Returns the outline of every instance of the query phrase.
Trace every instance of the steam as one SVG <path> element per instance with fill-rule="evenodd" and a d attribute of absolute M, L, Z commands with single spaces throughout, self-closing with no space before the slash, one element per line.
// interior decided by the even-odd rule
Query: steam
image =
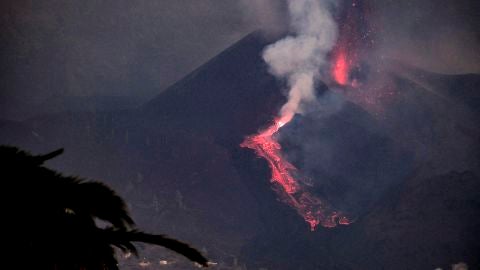
<path fill-rule="evenodd" d="M 336 25 L 329 11 L 330 6 L 333 0 L 287 0 L 291 26 L 293 34 L 267 47 L 263 53 L 263 58 L 268 65 L 272 74 L 278 77 L 286 79 L 289 87 L 288 100 L 280 110 L 280 115 L 273 124 L 254 135 L 248 136 L 240 146 L 255 150 L 257 155 L 267 160 L 272 171 L 271 182 L 276 183 L 279 188 L 275 189 L 282 201 L 296 210 L 310 226 L 312 232 L 318 224 L 327 227 L 334 227 L 338 224 L 347 225 L 352 222 L 342 213 L 334 210 L 306 186 L 311 186 L 310 181 L 303 181 L 294 176 L 295 166 L 285 159 L 281 152 L 281 146 L 274 135 L 287 123 L 291 121 L 296 113 L 306 113 L 306 104 L 317 104 L 315 92 L 315 82 L 321 75 L 322 68 L 327 62 L 326 56 L 336 43 L 337 30 Z"/>
<path fill-rule="evenodd" d="M 280 109 L 280 118 L 282 122 L 289 122 L 295 113 L 304 113 L 304 102 L 310 102 L 315 100 L 315 83 L 322 74 L 322 69 L 327 62 L 326 55 L 332 49 L 335 44 L 337 35 L 337 29 L 336 24 L 330 12 L 330 8 L 334 4 L 334 0 L 288 0 L 288 6 L 290 17 L 291 27 L 294 34 L 276 42 L 266 48 L 263 54 L 263 58 L 268 65 L 272 74 L 278 77 L 287 79 L 289 90 L 287 103 Z"/>

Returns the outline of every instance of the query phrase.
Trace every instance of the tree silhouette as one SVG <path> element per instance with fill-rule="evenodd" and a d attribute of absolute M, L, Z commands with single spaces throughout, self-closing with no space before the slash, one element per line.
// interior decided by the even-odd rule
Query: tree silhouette
<path fill-rule="evenodd" d="M 114 246 L 125 252 L 138 254 L 132 242 L 141 242 L 163 246 L 174 251 L 203 266 L 207 266 L 207 259 L 189 245 L 162 235 L 154 235 L 135 230 L 134 222 L 127 211 L 124 200 L 105 184 L 95 181 L 88 181 L 75 177 L 65 176 L 42 165 L 45 161 L 61 154 L 63 149 L 44 155 L 35 156 L 11 146 L 0 146 L 0 158 L 2 181 L 2 222 L 4 226 L 4 239 L 7 239 L 7 249 L 2 255 L 17 265 L 17 269 L 98 269 L 105 270 L 118 269 Z M 95 218 L 105 221 L 110 226 L 100 229 L 95 222 Z"/>

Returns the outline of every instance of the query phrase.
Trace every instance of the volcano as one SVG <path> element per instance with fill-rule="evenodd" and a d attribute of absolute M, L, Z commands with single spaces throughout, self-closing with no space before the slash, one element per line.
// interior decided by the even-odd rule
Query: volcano
<path fill-rule="evenodd" d="M 208 257 L 225 267 L 287 269 L 432 269 L 463 261 L 474 269 L 480 267 L 479 245 L 480 175 L 480 133 L 477 89 L 480 84 L 480 74 L 446 75 L 432 73 L 393 61 L 384 64 L 385 88 L 396 94 L 379 112 L 363 99 L 362 93 L 368 94 L 368 89 L 358 89 L 355 93 L 331 90 L 327 85 L 319 84 L 317 93 L 327 105 L 306 115 L 296 115 L 282 133 L 279 140 L 289 161 L 317 185 L 312 191 L 340 209 L 353 213 L 355 217 L 353 224 L 329 229 L 321 227 L 313 232 L 297 212 L 280 201 L 272 190 L 268 163 L 249 149 L 239 147 L 245 138 L 269 126 L 285 100 L 282 91 L 285 85 L 270 75 L 261 57 L 262 49 L 276 39 L 256 32 L 250 34 L 173 85 L 148 102 L 134 109 L 58 112 L 21 121 L 1 120 L 0 143 L 18 145 L 35 153 L 44 153 L 60 147 L 66 148 L 64 156 L 48 164 L 68 174 L 77 174 L 105 181 L 125 197 L 140 228 L 168 234 L 202 248 Z M 175 260 L 169 253 L 146 250 L 147 258 L 157 262 L 160 257 Z M 177 266 L 190 270 L 190 265 L 177 262 Z M 368 76 L 361 85 L 368 87 Z"/>

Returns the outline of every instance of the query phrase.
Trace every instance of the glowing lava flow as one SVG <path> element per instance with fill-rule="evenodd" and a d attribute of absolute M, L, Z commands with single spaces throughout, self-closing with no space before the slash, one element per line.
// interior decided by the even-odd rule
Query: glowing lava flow
<path fill-rule="evenodd" d="M 275 136 L 279 129 L 291 120 L 292 116 L 287 116 L 280 119 L 276 119 L 272 125 L 255 135 L 248 136 L 240 146 L 253 149 L 257 155 L 263 158 L 267 161 L 272 172 L 271 182 L 277 185 L 274 189 L 283 202 L 292 207 L 299 213 L 310 226 L 312 232 L 320 224 L 325 227 L 334 227 L 338 224 L 347 225 L 351 222 L 337 211 L 332 211 L 324 202 L 307 190 L 307 186 L 293 177 L 293 174 L 298 170 L 281 155 L 281 146 Z"/>

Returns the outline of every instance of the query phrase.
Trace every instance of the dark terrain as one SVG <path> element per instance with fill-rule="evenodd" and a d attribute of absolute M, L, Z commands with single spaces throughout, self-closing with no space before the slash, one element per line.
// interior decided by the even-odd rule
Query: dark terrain
<path fill-rule="evenodd" d="M 282 138 L 287 154 L 299 168 L 306 166 L 319 179 L 322 188 L 316 191 L 338 207 L 352 212 L 355 217 L 354 224 L 330 229 L 320 227 L 311 233 L 308 224 L 289 207 L 278 201 L 269 184 L 270 172 L 266 162 L 256 157 L 252 151 L 238 147 L 244 137 L 254 133 L 269 123 L 285 100 L 281 93 L 284 85 L 269 74 L 261 58 L 262 48 L 271 42 L 256 31 L 235 44 L 145 104 L 135 107 L 98 101 L 96 106 L 110 104 L 108 109 L 56 111 L 22 121 L 0 120 L 0 143 L 14 145 L 36 153 L 45 153 L 63 147 L 65 154 L 47 164 L 63 172 L 105 181 L 125 198 L 139 227 L 153 232 L 164 233 L 203 249 L 211 260 L 219 263 L 218 270 L 236 267 L 278 269 L 434 269 L 439 266 L 447 270 L 452 263 L 465 262 L 473 269 L 480 269 L 480 145 L 479 96 L 480 74 L 444 75 L 431 73 L 397 63 L 391 65 L 388 72 L 392 87 L 397 94 L 382 113 L 381 117 L 375 116 L 353 99 L 345 102 L 341 109 L 317 121 L 314 115 L 298 116 L 285 130 L 309 133 L 310 139 L 332 147 L 332 152 L 306 157 L 296 151 L 299 138 L 286 133 Z M 166 257 L 172 260 L 181 260 L 162 251 L 151 252 L 153 261 Z"/>

